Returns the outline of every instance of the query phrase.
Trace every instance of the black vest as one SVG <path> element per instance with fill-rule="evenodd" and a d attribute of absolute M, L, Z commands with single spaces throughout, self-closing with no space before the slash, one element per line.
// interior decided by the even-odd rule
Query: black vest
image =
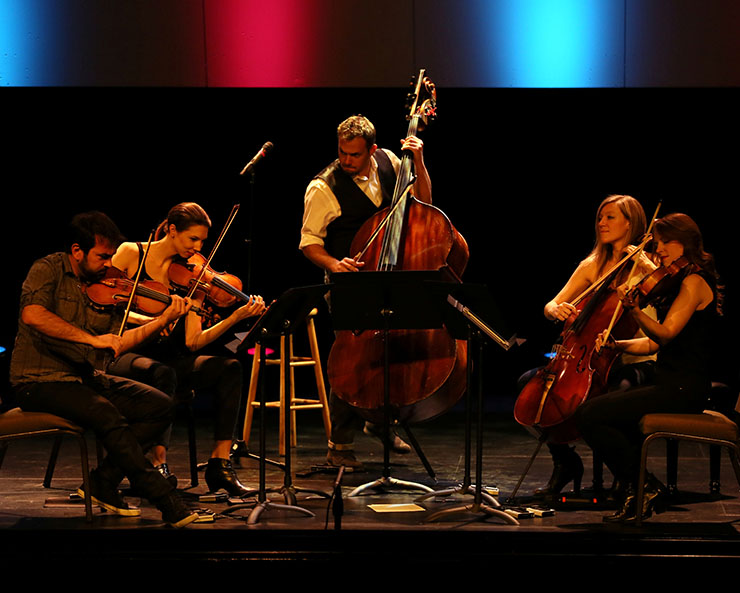
<path fill-rule="evenodd" d="M 396 182 L 396 175 L 390 159 L 382 149 L 377 149 L 373 156 L 378 164 L 378 174 L 383 198 L 380 206 L 376 207 L 373 203 L 357 185 L 350 176 L 341 169 L 338 159 L 318 174 L 315 178 L 323 180 L 333 192 L 339 203 L 341 210 L 341 215 L 327 226 L 327 234 L 324 241 L 324 247 L 329 254 L 338 259 L 348 256 L 352 240 L 362 225 L 373 215 L 380 210 L 390 205 Z"/>

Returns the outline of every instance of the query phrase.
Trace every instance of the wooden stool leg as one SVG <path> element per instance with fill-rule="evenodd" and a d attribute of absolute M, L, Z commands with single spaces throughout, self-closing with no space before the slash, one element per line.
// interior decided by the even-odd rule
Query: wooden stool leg
<path fill-rule="evenodd" d="M 285 437 L 285 419 L 284 414 L 286 402 L 285 368 L 286 360 L 290 360 L 285 356 L 289 356 L 286 346 L 286 340 L 284 334 L 280 340 L 280 362 L 279 367 L 280 371 L 279 410 L 279 455 L 284 457 L 285 453 L 284 439 Z"/>
<path fill-rule="evenodd" d="M 294 409 L 294 404 L 296 396 L 295 389 L 295 370 L 294 365 L 291 364 L 290 369 L 290 395 L 289 404 L 291 407 L 291 424 L 290 447 L 297 447 L 297 415 L 295 407 Z M 293 338 L 292 333 L 289 337 L 289 359 L 292 363 L 294 359 Z"/>
<path fill-rule="evenodd" d="M 327 438 L 330 439 L 331 433 L 331 424 L 328 400 L 325 385 L 314 321 L 312 316 L 308 318 L 308 333 L 311 355 L 315 363 L 314 368 L 319 399 L 322 405 L 322 411 L 323 421 Z"/>
<path fill-rule="evenodd" d="M 253 360 L 250 379 L 247 402 L 246 403 L 245 417 L 243 425 L 243 430 L 242 439 L 247 446 L 249 441 L 251 430 L 251 426 L 253 418 L 253 402 L 255 401 L 259 375 L 259 365 L 261 353 L 261 345 L 256 343 L 254 350 Z"/>

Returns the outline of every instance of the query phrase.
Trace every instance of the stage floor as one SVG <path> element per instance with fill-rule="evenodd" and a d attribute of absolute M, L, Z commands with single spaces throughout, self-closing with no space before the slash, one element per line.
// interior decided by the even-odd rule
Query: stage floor
<path fill-rule="evenodd" d="M 474 501 L 472 496 L 455 495 L 427 500 L 411 510 L 395 507 L 380 512 L 369 505 L 413 505 L 419 493 L 408 490 L 370 490 L 358 496 L 347 496 L 353 488 L 383 476 L 383 455 L 380 443 L 360 433 L 356 443 L 358 458 L 365 463 L 366 472 L 344 474 L 342 484 L 343 515 L 338 523 L 327 497 L 299 491 L 304 488 L 329 494 L 337 475 L 311 471 L 312 465 L 324 463 L 326 441 L 316 413 L 299 414 L 298 446 L 292 455 L 292 485 L 297 488 L 297 506 L 314 514 L 269 507 L 253 525 L 248 523 L 256 496 L 242 505 L 198 500 L 207 491 L 204 482 L 189 488 L 186 439 L 183 422 L 177 421 L 169 460 L 185 499 L 193 506 L 215 512 L 214 522 L 193 524 L 179 531 L 163 526 L 158 511 L 144 500 L 140 518 L 121 518 L 95 509 L 93 524 L 86 524 L 82 504 L 58 508 L 44 504 L 50 499 L 66 500 L 81 482 L 77 446 L 69 439 L 63 446 L 51 489 L 43 488 L 42 481 L 52 441 L 41 439 L 12 442 L 0 473 L 0 535 L 5 563 L 26 561 L 43 551 L 44 563 L 65 563 L 82 554 L 87 558 L 150 565 L 163 562 L 210 566 L 265 565 L 254 561 L 301 561 L 325 566 L 368 567 L 375 561 L 401 557 L 406 565 L 435 568 L 462 561 L 484 568 L 490 565 L 505 570 L 528 571 L 533 564 L 568 566 L 582 562 L 591 570 L 661 561 L 673 576 L 707 561 L 714 570 L 730 569 L 740 557 L 740 498 L 731 465 L 723 451 L 721 497 L 709 496 L 708 449 L 697 444 L 680 444 L 678 492 L 667 511 L 648 520 L 642 528 L 602 523 L 602 517 L 613 512 L 604 504 L 572 499 L 566 503 L 543 502 L 555 511 L 552 516 L 520 518 L 518 526 L 484 513 L 461 513 L 430 522 L 429 517 L 436 511 Z M 391 477 L 424 484 L 436 490 L 460 484 L 465 475 L 463 414 L 455 412 L 412 429 L 437 476 L 434 482 L 416 455 L 391 455 Z M 498 498 L 504 507 L 537 443 L 506 414 L 491 414 L 486 417 L 483 485 L 500 490 Z M 540 453 L 521 488 L 517 502 L 526 505 L 532 489 L 547 482 L 552 466 L 547 449 Z M 259 482 L 259 463 L 245 458 L 237 470 L 242 482 L 256 490 Z M 652 447 L 650 466 L 660 480 L 665 477 L 665 455 L 662 443 Z M 268 417 L 268 458 L 277 460 L 277 412 Z M 209 423 L 201 420 L 197 429 L 201 461 L 206 459 L 209 442 Z M 284 483 L 283 471 L 267 464 L 266 487 L 279 489 Z M 577 444 L 586 468 L 584 487 L 590 487 L 592 462 L 588 447 Z M 266 495 L 271 502 L 285 504 L 283 494 L 271 492 Z M 254 432 L 250 449 L 256 452 L 258 441 Z M 612 478 L 605 469 L 607 486 Z"/>

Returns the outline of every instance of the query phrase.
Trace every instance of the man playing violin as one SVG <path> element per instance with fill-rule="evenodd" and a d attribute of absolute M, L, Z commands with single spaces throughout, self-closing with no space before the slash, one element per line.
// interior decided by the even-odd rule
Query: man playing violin
<path fill-rule="evenodd" d="M 260 314 L 266 309 L 261 296 L 248 296 L 248 301 L 233 310 L 229 316 L 206 328 L 200 316 L 191 311 L 175 327 L 173 333 L 119 358 L 111 366 L 110 372 L 156 385 L 173 397 L 187 395 L 193 390 L 206 389 L 213 392 L 215 405 L 214 443 L 205 473 L 206 482 L 212 493 L 222 489 L 235 498 L 252 492 L 241 484 L 229 460 L 241 401 L 243 376 L 241 363 L 236 358 L 202 355 L 197 352 L 212 343 L 241 320 Z M 211 222 L 206 212 L 197 203 L 185 202 L 173 207 L 157 230 L 142 271 L 142 278 L 150 279 L 170 288 L 173 267 L 199 253 L 209 233 Z M 139 243 L 127 242 L 121 245 L 113 257 L 113 264 L 130 277 L 135 277 L 144 256 L 145 246 Z M 176 481 L 169 471 L 166 454 L 169 438 L 168 430 L 152 449 L 152 462 L 165 475 Z M 201 307 L 203 296 L 196 294 L 194 304 Z"/>
<path fill-rule="evenodd" d="M 19 405 L 23 410 L 56 414 L 94 431 L 108 455 L 90 475 L 91 493 L 94 503 L 107 510 L 123 516 L 139 516 L 141 510 L 129 506 L 119 494 L 118 486 L 125 475 L 132 486 L 159 509 L 165 522 L 179 528 L 198 518 L 183 503 L 171 485 L 145 458 L 144 450 L 170 421 L 171 401 L 167 395 L 144 384 L 106 374 L 95 368 L 95 354 L 118 355 L 133 348 L 162 331 L 166 326 L 188 312 L 191 303 L 183 299 L 174 299 L 158 320 L 118 335 L 112 332 L 117 320 L 113 313 L 92 308 L 84 293 L 84 286 L 103 277 L 121 240 L 120 232 L 107 216 L 99 212 L 90 212 L 74 216 L 69 228 L 68 251 L 52 254 L 35 262 L 24 281 L 21 294 L 19 327 L 11 362 L 10 377 Z"/>
<path fill-rule="evenodd" d="M 364 262 L 356 260 L 349 252 L 352 239 L 363 224 L 376 213 L 390 204 L 401 160 L 390 151 L 377 148 L 375 127 L 367 118 L 357 115 L 344 120 L 338 127 L 338 158 L 315 177 L 309 184 L 304 197 L 304 210 L 300 247 L 304 255 L 328 275 L 335 272 L 354 272 L 363 268 Z M 332 431 L 327 458 L 329 465 L 361 468 L 354 454 L 354 434 L 357 416 L 350 406 L 331 392 L 330 403 Z M 415 135 L 401 141 L 401 149 L 412 154 L 417 179 L 413 187 L 414 196 L 424 203 L 432 203 L 431 182 L 423 159 L 423 142 Z M 410 447 L 394 434 L 391 448 L 398 453 L 409 453 Z M 368 422 L 364 431 L 378 439 L 381 431 Z"/>

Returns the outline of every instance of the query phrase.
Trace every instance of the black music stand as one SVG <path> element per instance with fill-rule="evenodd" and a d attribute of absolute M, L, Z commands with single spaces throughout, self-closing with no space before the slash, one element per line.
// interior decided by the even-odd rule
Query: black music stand
<path fill-rule="evenodd" d="M 482 481 L 483 431 L 483 372 L 483 348 L 486 338 L 508 351 L 512 346 L 524 342 L 514 336 L 508 340 L 504 339 L 483 320 L 494 320 L 501 326 L 501 317 L 493 300 L 485 285 L 438 285 L 435 290 L 447 293 L 446 301 L 453 307 L 447 309 L 445 324 L 456 339 L 467 339 L 468 350 L 465 435 L 465 472 L 463 483 L 456 487 L 426 494 L 418 498 L 417 503 L 430 498 L 455 494 L 474 495 L 473 504 L 464 504 L 438 511 L 426 519 L 432 521 L 454 514 L 463 513 L 480 513 L 487 516 L 495 516 L 512 525 L 520 525 L 516 519 L 502 510 L 500 504 L 494 497 L 483 491 Z M 472 390 L 477 396 L 476 477 L 474 486 L 471 481 Z M 457 298 L 475 306 L 477 314 L 457 300 Z"/>
<path fill-rule="evenodd" d="M 262 345 L 265 340 L 275 338 L 285 339 L 304 323 L 309 313 L 321 301 L 330 286 L 323 284 L 289 289 L 270 305 L 243 339 L 236 351 L 241 351 L 257 343 Z M 291 411 L 288 399 L 284 408 L 285 435 L 284 433 L 285 449 L 284 480 L 282 487 L 268 491 L 282 493 L 287 504 L 280 504 L 268 501 L 266 497 L 265 476 L 266 451 L 265 440 L 265 390 L 264 386 L 265 356 L 260 361 L 259 389 L 260 395 L 260 460 L 258 500 L 248 519 L 248 524 L 256 524 L 264 511 L 272 508 L 286 510 L 293 510 L 309 516 L 315 516 L 313 512 L 296 505 L 295 492 L 308 492 L 330 498 L 325 492 L 295 487 L 292 483 L 290 438 L 291 430 Z M 285 363 L 285 397 L 289 398 L 291 381 L 290 364 Z"/>
<path fill-rule="evenodd" d="M 443 327 L 443 317 L 442 308 L 431 301 L 427 283 L 442 281 L 441 273 L 436 271 L 394 271 L 390 272 L 337 273 L 332 275 L 331 312 L 335 330 L 383 330 L 383 371 L 384 375 L 383 402 L 383 440 L 384 450 L 383 473 L 380 478 L 357 487 L 347 495 L 355 496 L 370 488 L 395 487 L 433 492 L 431 488 L 422 484 L 391 478 L 390 471 L 389 441 L 391 418 L 390 385 L 390 364 L 388 348 L 388 337 L 391 329 L 430 329 Z M 428 472 L 430 467 L 414 442 L 417 451 Z"/>

